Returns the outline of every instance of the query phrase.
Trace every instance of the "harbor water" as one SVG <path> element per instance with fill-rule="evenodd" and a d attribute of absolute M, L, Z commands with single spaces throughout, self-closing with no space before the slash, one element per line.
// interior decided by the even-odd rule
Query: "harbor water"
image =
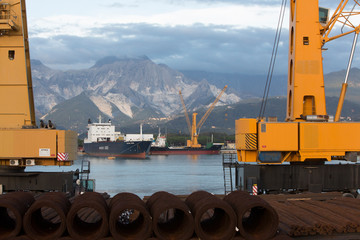
<path fill-rule="evenodd" d="M 95 179 L 95 190 L 98 192 L 105 192 L 112 196 L 120 192 L 130 192 L 135 194 L 142 198 L 145 196 L 149 196 L 158 191 L 166 191 L 178 195 L 190 194 L 195 191 L 200 190 L 204 190 L 216 194 L 224 194 L 224 186 L 222 162 L 222 155 L 152 155 L 145 159 L 123 159 L 119 158 L 111 159 L 99 157 L 93 157 L 85 155 L 78 155 L 78 158 L 72 166 L 63 167 L 53 166 L 40 166 L 28 167 L 25 171 L 46 171 L 51 172 L 80 170 L 82 160 L 90 160 L 90 179 Z"/>

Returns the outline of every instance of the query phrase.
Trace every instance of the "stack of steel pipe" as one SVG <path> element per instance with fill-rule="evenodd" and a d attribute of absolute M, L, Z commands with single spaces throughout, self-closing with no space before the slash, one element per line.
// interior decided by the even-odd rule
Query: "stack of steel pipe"
<path fill-rule="evenodd" d="M 324 204 L 318 201 L 308 201 L 308 203 L 317 207 L 320 209 L 324 209 L 324 211 L 330 212 L 330 214 L 334 216 L 334 214 L 336 214 L 335 216 L 337 220 L 337 221 L 341 221 L 346 224 L 346 228 L 345 232 L 350 232 L 348 233 L 356 232 L 360 232 L 360 227 L 359 229 L 360 223 L 360 217 L 359 217 L 354 214 L 356 210 L 337 206 L 333 206 L 332 204 Z"/>
<path fill-rule="evenodd" d="M 189 208 L 186 204 L 177 197 L 167 192 L 160 191 L 155 193 L 150 197 L 146 203 L 146 205 L 152 217 L 152 225 L 153 231 L 157 238 L 162 239 L 168 239 L 187 240 L 191 238 L 194 232 L 194 221 Z"/>
<path fill-rule="evenodd" d="M 80 240 L 88 240 L 99 239 L 107 236 L 109 231 L 108 218 L 109 220 L 109 210 L 106 202 L 104 198 L 101 194 L 94 192 L 87 192 L 77 197 L 76 197 L 68 213 L 67 218 L 67 228 L 69 233 L 72 238 Z"/>
<path fill-rule="evenodd" d="M 97 193 L 88 193 L 72 198 L 61 193 L 46 193 L 34 198 L 32 194 L 24 192 L 17 192 L 0 195 L 0 239 L 36 240 L 49 239 L 60 239 L 64 240 L 77 239 L 99 239 L 103 240 L 122 239 L 181 239 L 185 240 L 202 239 L 265 239 L 272 239 L 276 233 L 281 232 L 273 239 L 287 239 L 287 236 L 311 236 L 315 238 L 319 235 L 360 234 L 360 199 L 334 198 L 311 200 L 311 196 L 291 198 L 270 196 L 262 198 L 239 191 L 231 193 L 222 199 L 207 192 L 199 191 L 190 194 L 184 202 L 185 196 L 178 197 L 166 192 L 158 192 L 149 197 L 146 203 L 137 196 L 131 193 L 119 193 L 111 199 L 105 200 L 107 196 Z M 349 235 L 343 235 L 345 239 Z"/>
<path fill-rule="evenodd" d="M 138 196 L 131 193 L 119 193 L 110 200 L 109 206 L 110 210 L 109 223 L 109 228 L 112 236 L 116 239 L 135 239 L 139 240 L 146 239 L 150 237 L 152 233 L 152 221 L 149 213 L 146 208 L 145 204 Z"/>
<path fill-rule="evenodd" d="M 325 222 L 303 209 L 299 209 L 294 206 L 289 205 L 284 203 L 280 203 L 275 201 L 271 201 L 270 203 L 276 210 L 279 215 L 279 227 L 290 236 L 295 236 L 293 237 L 321 234 L 320 229 L 326 229 L 331 228 Z"/>
<path fill-rule="evenodd" d="M 195 229 L 196 235 L 201 239 L 217 239 L 222 240 L 231 239 L 235 236 L 236 230 L 236 216 L 233 210 L 229 204 L 215 196 L 207 192 L 203 191 L 197 191 L 188 196 L 185 202 L 189 207 L 194 217 Z"/>
<path fill-rule="evenodd" d="M 71 205 L 68 199 L 64 193 L 58 192 L 50 192 L 44 194 L 37 199 L 27 211 L 24 217 L 24 230 L 28 236 L 34 239 L 47 240 L 56 239 L 60 237 L 65 233 L 66 229 L 66 217 Z"/>
<path fill-rule="evenodd" d="M 32 194 L 25 192 L 16 192 L 0 196 L 0 239 L 12 239 L 16 237 L 22 230 L 23 218 L 26 212 L 35 200 Z"/>
<path fill-rule="evenodd" d="M 257 196 L 253 196 L 249 195 L 249 193 L 241 191 L 235 191 L 224 197 L 224 201 L 230 204 L 233 209 L 234 209 L 237 216 L 237 226 L 241 235 L 246 239 L 253 240 L 261 240 L 270 239 L 275 236 L 278 228 L 279 223 L 279 219 L 277 214 L 273 207 L 271 206 L 265 201 Z"/>
<path fill-rule="evenodd" d="M 323 208 L 322 206 L 313 205 L 310 201 L 293 201 L 288 203 L 292 205 L 299 209 L 304 209 L 312 214 L 317 215 L 317 217 L 322 219 L 332 228 L 320 229 L 319 228 L 320 234 L 325 234 L 340 233 L 355 232 L 357 227 L 354 222 L 348 219 L 344 215 L 344 209 L 339 209 L 334 206 L 331 210 Z"/>
<path fill-rule="evenodd" d="M 360 232 L 360 213 L 359 200 L 352 199 L 353 204 L 348 205 L 349 201 L 345 198 L 341 200 L 327 200 L 326 202 L 322 201 L 306 200 L 287 201 L 283 202 L 271 201 L 270 204 L 278 211 L 280 218 L 280 228 L 290 236 L 324 235 L 338 234 Z"/>

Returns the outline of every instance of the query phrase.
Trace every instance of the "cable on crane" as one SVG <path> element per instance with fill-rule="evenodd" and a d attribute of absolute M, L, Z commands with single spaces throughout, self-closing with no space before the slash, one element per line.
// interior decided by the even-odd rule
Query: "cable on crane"
<path fill-rule="evenodd" d="M 266 106 L 270 87 L 274 68 L 277 54 L 278 47 L 280 39 L 283 21 L 285 13 L 286 5 L 287 0 L 282 0 L 282 2 L 278 21 L 276 33 L 274 41 L 273 49 L 268 71 L 266 83 L 264 90 L 259 116 L 259 120 L 263 118 L 265 111 Z"/>
<path fill-rule="evenodd" d="M 356 1 L 358 0 L 354 0 L 354 7 L 353 5 L 352 9 L 347 17 L 346 17 L 342 27 L 341 28 L 341 32 L 343 35 L 343 29 L 346 24 L 347 23 L 349 18 L 353 12 L 357 4 L 358 5 L 360 4 Z"/>

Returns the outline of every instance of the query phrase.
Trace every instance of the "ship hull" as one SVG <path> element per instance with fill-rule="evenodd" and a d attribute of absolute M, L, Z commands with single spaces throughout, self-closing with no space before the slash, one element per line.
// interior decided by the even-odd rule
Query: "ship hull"
<path fill-rule="evenodd" d="M 151 144 L 151 141 L 140 141 L 126 142 L 120 141 L 122 142 L 104 142 L 88 143 L 84 143 L 84 152 L 89 155 L 93 156 L 108 157 L 134 158 L 139 158 L 144 159 L 149 153 L 150 148 Z"/>
<path fill-rule="evenodd" d="M 212 147 L 208 148 L 178 148 L 158 147 L 151 147 L 150 151 L 150 155 L 213 155 L 220 154 L 221 145 L 213 145 Z"/>

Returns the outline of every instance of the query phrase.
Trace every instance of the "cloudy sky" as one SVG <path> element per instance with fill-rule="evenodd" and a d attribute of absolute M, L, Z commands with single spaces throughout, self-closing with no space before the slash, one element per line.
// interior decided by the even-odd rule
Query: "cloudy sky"
<path fill-rule="evenodd" d="M 164 63 L 175 69 L 182 70 L 200 70 L 216 72 L 266 74 L 270 59 L 282 0 L 174 0 L 50 0 L 27 0 L 28 25 L 30 38 L 30 50 L 31 58 L 40 60 L 46 65 L 56 69 L 77 69 L 91 67 L 97 60 L 107 56 L 132 57 L 145 55 L 157 63 Z M 334 47 L 325 54 L 325 71 L 345 69 L 353 37 L 347 37 L 335 44 L 329 44 L 329 48 Z M 288 10 L 284 22 L 275 72 L 286 74 L 287 69 L 288 33 Z M 335 0 L 320 0 L 321 6 L 335 8 L 334 4 Z M 353 65 L 360 65 L 357 56 Z"/>

